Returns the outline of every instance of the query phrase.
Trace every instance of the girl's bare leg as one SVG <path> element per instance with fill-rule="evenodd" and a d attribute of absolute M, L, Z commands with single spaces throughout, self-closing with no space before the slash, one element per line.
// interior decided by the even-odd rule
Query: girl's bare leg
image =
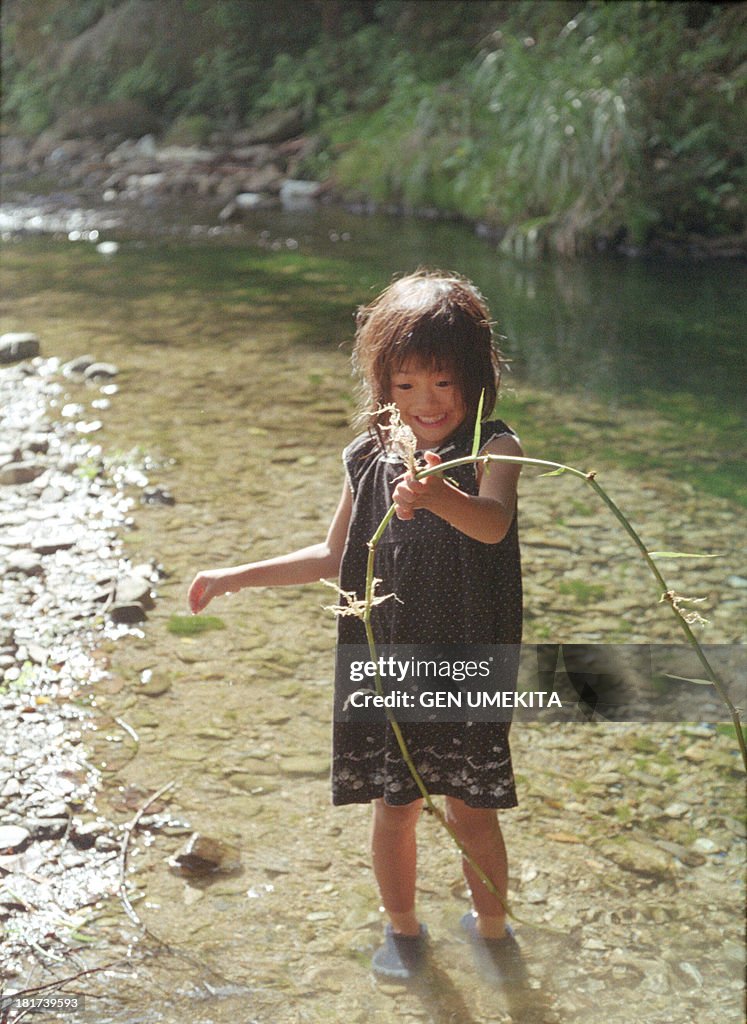
<path fill-rule="evenodd" d="M 508 867 L 506 850 L 496 811 L 491 809 L 471 808 L 458 798 L 446 797 L 446 818 L 461 842 L 483 871 L 494 884 L 505 901 L 507 896 L 508 884 Z M 477 918 L 476 923 L 478 933 L 486 938 L 502 938 L 505 933 L 505 910 L 499 899 L 490 892 L 467 861 L 463 859 L 463 872 L 471 893 Z"/>
<path fill-rule="evenodd" d="M 416 846 L 416 825 L 422 809 L 422 801 L 418 799 L 406 805 L 396 806 L 386 804 L 382 798 L 373 801 L 373 816 L 371 846 L 373 867 L 383 905 L 389 917 L 394 931 L 406 935 L 418 935 L 420 928 L 415 911 Z"/>

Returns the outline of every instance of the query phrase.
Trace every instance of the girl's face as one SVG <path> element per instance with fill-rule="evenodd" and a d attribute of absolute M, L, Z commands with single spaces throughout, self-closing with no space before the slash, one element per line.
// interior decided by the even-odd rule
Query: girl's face
<path fill-rule="evenodd" d="M 451 372 L 411 360 L 405 362 L 392 372 L 389 400 L 397 406 L 401 419 L 415 434 L 420 449 L 438 447 L 461 426 L 466 416 L 466 409 L 460 389 Z"/>

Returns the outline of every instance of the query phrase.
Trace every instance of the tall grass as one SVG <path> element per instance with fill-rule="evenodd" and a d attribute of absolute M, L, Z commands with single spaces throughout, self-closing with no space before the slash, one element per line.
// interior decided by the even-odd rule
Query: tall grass
<path fill-rule="evenodd" d="M 354 131 L 336 163 L 333 172 L 344 188 L 415 207 L 433 206 L 482 221 L 508 233 L 507 245 L 531 232 L 539 244 L 572 254 L 600 238 L 642 244 L 655 232 L 697 231 L 716 234 L 739 230 L 744 212 L 738 197 L 744 169 L 738 154 L 740 96 L 744 98 L 745 72 L 739 54 L 747 36 L 744 13 L 725 11 L 710 37 L 688 30 L 684 5 L 630 2 L 625 4 L 583 4 L 565 24 L 550 16 L 548 4 L 515 4 L 515 14 L 488 36 L 477 54 L 447 82 L 395 78 L 382 114 L 369 123 L 353 114 Z"/>

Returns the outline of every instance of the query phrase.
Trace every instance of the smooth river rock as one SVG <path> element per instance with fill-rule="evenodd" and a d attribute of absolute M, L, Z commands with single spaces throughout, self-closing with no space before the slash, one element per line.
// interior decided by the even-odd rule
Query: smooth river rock
<path fill-rule="evenodd" d="M 144 609 L 152 609 L 155 603 L 151 594 L 152 583 L 139 574 L 132 573 L 117 581 L 115 591 L 115 604 L 120 605 L 138 604 Z"/>
<path fill-rule="evenodd" d="M 130 603 L 115 603 L 109 610 L 109 618 L 113 623 L 120 624 L 134 624 L 145 621 L 148 618 L 146 612 L 142 605 L 136 602 Z"/>
<path fill-rule="evenodd" d="M 0 364 L 7 364 L 30 358 L 34 358 L 40 354 L 40 345 L 38 337 L 33 333 L 7 333 L 0 336 Z"/>
<path fill-rule="evenodd" d="M 240 853 L 237 847 L 198 833 L 193 833 L 182 848 L 169 861 L 170 866 L 183 874 L 200 875 L 208 874 L 218 871 L 234 871 L 240 866 Z"/>
<path fill-rule="evenodd" d="M 674 864 L 671 856 L 663 850 L 652 844 L 635 839 L 624 837 L 616 839 L 605 840 L 596 845 L 596 849 L 606 857 L 613 861 L 619 867 L 637 874 L 659 877 L 671 877 L 674 873 Z"/>
<path fill-rule="evenodd" d="M 19 850 L 27 843 L 31 836 L 29 830 L 23 827 L 14 825 L 0 825 L 0 851 L 15 851 Z"/>
<path fill-rule="evenodd" d="M 12 552 L 6 557 L 6 571 L 27 576 L 38 576 L 43 574 L 43 569 L 41 560 L 38 554 L 32 551 L 26 549 Z"/>
<path fill-rule="evenodd" d="M 118 375 L 119 371 L 114 364 L 102 362 L 94 362 L 87 367 L 83 373 L 84 379 L 92 381 L 106 379 L 110 379 Z"/>
<path fill-rule="evenodd" d="M 35 462 L 29 461 L 22 461 L 7 464 L 0 469 L 0 484 L 8 485 L 29 483 L 33 481 L 45 471 L 46 467 Z"/>
<path fill-rule="evenodd" d="M 63 550 L 69 550 L 75 546 L 76 542 L 76 537 L 69 534 L 60 534 L 42 538 L 33 542 L 32 547 L 33 551 L 39 555 L 48 555 Z"/>

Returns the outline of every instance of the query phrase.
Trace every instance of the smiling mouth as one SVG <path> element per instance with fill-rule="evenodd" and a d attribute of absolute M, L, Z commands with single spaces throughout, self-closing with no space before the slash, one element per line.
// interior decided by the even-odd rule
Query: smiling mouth
<path fill-rule="evenodd" d="M 439 425 L 446 421 L 448 414 L 444 413 L 438 416 L 432 417 L 415 416 L 417 422 L 427 427 Z"/>

